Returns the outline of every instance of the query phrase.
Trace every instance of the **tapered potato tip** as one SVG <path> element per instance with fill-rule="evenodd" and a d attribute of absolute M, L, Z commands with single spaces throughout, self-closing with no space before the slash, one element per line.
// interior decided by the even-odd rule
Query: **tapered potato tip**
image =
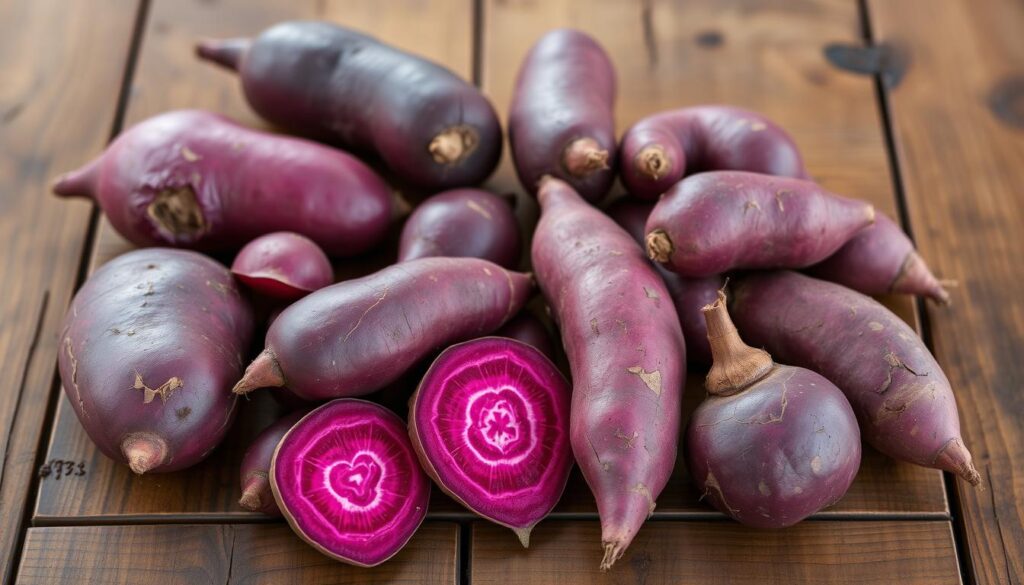
<path fill-rule="evenodd" d="M 608 571 L 614 564 L 617 560 L 621 558 L 629 544 L 619 540 L 603 541 L 604 555 L 600 565 L 600 571 Z"/>
<path fill-rule="evenodd" d="M 250 47 L 252 42 L 250 38 L 235 38 L 233 39 L 209 39 L 201 41 L 195 47 L 196 54 L 202 59 L 215 63 L 227 69 L 237 71 L 243 57 Z"/>
<path fill-rule="evenodd" d="M 597 171 L 609 168 L 608 163 L 609 154 L 607 150 L 600 147 L 599 143 L 591 138 L 580 138 L 570 143 L 566 148 L 563 155 L 563 164 L 570 175 L 579 178 L 585 177 Z"/>
<path fill-rule="evenodd" d="M 669 260 L 674 249 L 674 246 L 668 234 L 664 230 L 656 229 L 649 233 L 645 239 L 646 251 L 649 258 L 654 261 L 661 263 L 667 263 Z"/>
<path fill-rule="evenodd" d="M 141 475 L 165 463 L 168 449 L 165 441 L 160 437 L 151 433 L 134 433 L 125 437 L 121 444 L 121 450 L 128 462 L 129 466 L 134 473 Z"/>
<path fill-rule="evenodd" d="M 960 438 L 949 441 L 936 458 L 934 465 L 938 468 L 955 474 L 974 486 L 979 486 L 981 482 L 981 476 L 973 464 L 972 457 Z"/>
<path fill-rule="evenodd" d="M 659 145 L 650 145 L 642 148 L 635 157 L 635 165 L 638 172 L 647 177 L 654 180 L 658 180 L 668 174 L 671 166 L 665 152 L 664 148 Z"/>
<path fill-rule="evenodd" d="M 93 198 L 96 182 L 99 173 L 100 159 L 98 158 L 80 168 L 64 174 L 55 179 L 51 185 L 51 191 L 61 197 L 78 197 Z"/>
<path fill-rule="evenodd" d="M 529 548 L 530 539 L 530 535 L 533 527 L 529 527 L 513 529 L 514 534 L 515 533 L 523 547 L 527 549 Z"/>
<path fill-rule="evenodd" d="M 912 251 L 906 258 L 898 276 L 891 286 L 892 292 L 925 296 L 942 305 L 950 305 L 950 295 L 944 287 L 943 282 L 937 279 L 917 252 Z"/>
<path fill-rule="evenodd" d="M 702 308 L 707 327 L 707 333 L 713 360 L 712 366 L 707 375 L 705 385 L 709 394 L 721 396 L 731 395 L 744 389 L 767 375 L 774 365 L 772 358 L 766 351 L 748 346 L 741 339 L 727 311 L 725 293 L 720 289 L 716 301 Z"/>
<path fill-rule="evenodd" d="M 269 387 L 281 387 L 285 385 L 285 380 L 275 356 L 271 350 L 265 349 L 247 368 L 242 378 L 234 387 L 232 391 L 236 394 L 245 394 L 255 389 Z"/>
<path fill-rule="evenodd" d="M 268 497 L 272 498 L 271 490 L 268 479 L 259 475 L 253 475 L 247 481 L 245 485 L 241 496 L 239 500 L 239 505 L 244 509 L 256 512 L 260 511 L 264 502 L 264 498 Z"/>

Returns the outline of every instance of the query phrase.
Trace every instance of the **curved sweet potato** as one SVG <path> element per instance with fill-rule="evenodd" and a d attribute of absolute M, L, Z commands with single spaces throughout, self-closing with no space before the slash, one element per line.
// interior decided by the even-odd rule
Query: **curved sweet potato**
<path fill-rule="evenodd" d="M 573 388 L 570 430 L 573 452 L 587 482 L 595 496 L 602 525 L 603 568 L 607 569 L 621 556 L 651 512 L 675 465 L 680 420 L 680 403 L 685 375 L 685 345 L 676 312 L 663 281 L 628 234 L 559 179 L 543 180 L 538 196 L 542 211 L 532 245 L 532 259 L 539 284 L 559 325 L 572 373 Z"/>
<path fill-rule="evenodd" d="M 438 64 L 385 44 L 368 35 L 327 22 L 291 21 L 272 26 L 254 39 L 234 39 L 202 42 L 197 48 L 198 56 L 239 72 L 246 98 L 255 111 L 273 123 L 311 135 L 339 142 L 345 147 L 375 154 L 400 178 L 425 188 L 440 189 L 479 183 L 491 173 L 500 158 L 503 134 L 496 114 L 488 99 L 474 86 Z"/>
<path fill-rule="evenodd" d="M 649 116 L 637 122 L 623 136 L 620 154 L 621 178 L 628 191 L 636 197 L 654 200 L 685 176 L 705 171 L 722 170 L 735 170 L 798 178 L 808 178 L 800 153 L 791 137 L 780 127 L 759 113 L 728 106 L 700 106 L 667 111 Z"/>

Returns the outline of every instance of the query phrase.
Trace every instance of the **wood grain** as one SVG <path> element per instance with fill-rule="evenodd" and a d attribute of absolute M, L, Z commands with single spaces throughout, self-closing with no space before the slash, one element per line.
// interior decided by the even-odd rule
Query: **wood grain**
<path fill-rule="evenodd" d="M 127 62 L 137 3 L 133 0 L 107 2 L 88 0 L 72 3 L 17 0 L 0 3 L 0 242 L 0 270 L 5 286 L 0 302 L 0 574 L 0 582 L 8 582 L 31 482 L 48 404 L 52 395 L 59 327 L 77 278 L 90 216 L 90 203 L 61 201 L 49 193 L 49 182 L 58 174 L 78 166 L 100 149 L 107 140 L 114 126 L 120 82 Z"/>
<path fill-rule="evenodd" d="M 528 551 L 508 544 L 516 539 L 508 529 L 480 521 L 472 526 L 470 573 L 473 585 L 501 584 L 586 583 L 592 585 L 630 583 L 649 585 L 691 583 L 740 585 L 787 584 L 859 584 L 900 583 L 904 585 L 943 585 L 961 583 L 950 524 L 946 521 L 908 522 L 808 522 L 780 531 L 753 530 L 731 522 L 649 522 L 638 535 L 624 557 L 607 573 L 598 570 L 602 555 L 598 522 L 544 522 L 534 529 Z"/>
<path fill-rule="evenodd" d="M 957 392 L 964 437 L 982 477 L 984 489 L 974 489 L 960 480 L 956 482 L 969 565 L 976 583 L 1024 583 L 1024 389 L 1024 295 L 1020 294 L 1024 273 L 1024 195 L 1024 45 L 1024 3 L 1000 0 L 968 4 L 931 2 L 914 0 L 902 2 L 869 2 L 869 13 L 877 42 L 905 54 L 909 66 L 900 84 L 887 88 L 896 152 L 901 169 L 907 206 L 919 248 L 940 273 L 959 282 L 951 308 L 928 308 L 933 350 Z"/>
<path fill-rule="evenodd" d="M 420 584 L 453 584 L 457 582 L 458 526 L 450 523 L 428 523 L 423 525 L 406 547 L 389 561 L 375 568 L 360 568 L 338 562 L 321 554 L 294 535 L 286 525 L 249 526 L 127 526 L 34 528 L 29 530 L 17 581 L 19 585 L 82 583 L 94 584 L 161 585 L 318 583 L 323 585 Z"/>

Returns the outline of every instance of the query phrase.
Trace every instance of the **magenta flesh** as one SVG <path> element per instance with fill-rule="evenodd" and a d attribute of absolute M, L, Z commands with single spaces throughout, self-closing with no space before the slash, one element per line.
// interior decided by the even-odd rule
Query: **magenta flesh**
<path fill-rule="evenodd" d="M 878 213 L 874 224 L 860 232 L 835 253 L 808 271 L 812 276 L 840 284 L 868 295 L 898 293 L 925 296 L 941 304 L 949 304 L 949 294 L 917 253 L 911 240 L 888 216 Z"/>
<path fill-rule="evenodd" d="M 578 30 L 558 29 L 548 33 L 535 43 L 521 65 L 509 114 L 509 138 L 516 170 L 521 184 L 529 193 L 536 193 L 541 176 L 550 175 L 568 182 L 582 196 L 590 202 L 600 201 L 613 182 L 616 147 L 614 116 L 616 77 L 612 62 L 604 50 L 593 38 Z"/>
<path fill-rule="evenodd" d="M 522 342 L 535 348 L 551 360 L 555 361 L 555 350 L 551 335 L 543 323 L 525 308 L 521 312 L 492 334 L 497 337 L 505 337 Z"/>
<path fill-rule="evenodd" d="M 651 512 L 674 467 L 679 433 L 681 399 L 686 370 L 684 341 L 677 315 L 663 281 L 628 233 L 557 178 L 543 181 L 538 196 L 542 211 L 532 244 L 532 259 L 539 285 L 560 328 L 573 379 L 570 439 L 575 458 L 597 502 L 605 554 L 601 567 L 608 568 L 621 556 Z"/>
<path fill-rule="evenodd" d="M 798 178 L 808 178 L 800 153 L 792 138 L 779 126 L 758 113 L 729 106 L 700 106 L 661 112 L 638 121 L 623 136 L 620 156 L 621 178 L 628 191 L 641 199 L 654 200 L 685 176 L 712 170 L 735 170 Z"/>
<path fill-rule="evenodd" d="M 295 300 L 313 291 L 329 285 L 333 282 L 333 270 L 327 255 L 310 238 L 291 232 L 275 232 L 260 237 L 246 244 L 235 258 L 231 268 L 233 274 L 251 289 L 263 295 L 285 300 Z"/>
<path fill-rule="evenodd" d="M 408 431 L 424 469 L 444 491 L 483 517 L 512 529 L 527 548 L 531 529 L 551 511 L 562 495 L 573 463 L 568 436 L 571 387 L 552 362 L 531 346 L 511 339 L 488 337 L 452 346 L 440 354 L 425 375 L 411 401 Z"/>
<path fill-rule="evenodd" d="M 843 390 L 857 415 L 865 439 L 879 451 L 896 459 L 953 472 L 975 486 L 981 480 L 961 436 L 958 411 L 949 381 L 923 342 L 910 327 L 896 315 L 871 298 L 841 286 L 792 272 L 780 272 L 747 275 L 736 282 L 731 307 L 738 328 L 750 342 L 765 347 L 781 360 L 816 371 Z"/>
<path fill-rule="evenodd" d="M 861 459 L 860 433 L 854 413 L 840 390 L 822 376 L 810 370 L 773 363 L 767 352 L 744 345 L 730 319 L 721 296 L 705 309 L 714 362 L 707 379 L 708 397 L 697 407 L 689 423 L 686 437 L 687 465 L 699 488 L 716 509 L 749 526 L 761 528 L 787 527 L 842 499 L 856 475 Z"/>
<path fill-rule="evenodd" d="M 138 246 L 175 246 L 211 251 L 235 250 L 261 235 L 277 231 L 293 231 L 309 237 L 331 255 L 348 256 L 367 251 L 382 240 L 392 219 L 392 200 L 388 185 L 364 163 L 345 153 L 310 141 L 251 130 L 213 113 L 195 110 L 182 110 L 165 113 L 136 124 L 120 135 L 99 158 L 84 167 L 60 177 L 52 188 L 57 195 L 94 198 L 119 233 Z"/>
<path fill-rule="evenodd" d="M 381 406 L 361 400 L 339 399 L 315 409 L 292 427 L 280 442 L 274 455 L 271 470 L 272 489 L 279 508 L 296 534 L 325 555 L 357 566 L 375 566 L 387 560 L 401 550 L 419 527 L 426 514 L 431 483 L 420 467 L 408 437 L 405 424 L 399 417 Z"/>
<path fill-rule="evenodd" d="M 378 156 L 399 178 L 418 186 L 434 190 L 480 183 L 494 170 L 502 150 L 502 130 L 492 105 L 477 88 L 440 65 L 381 42 L 365 34 L 327 22 L 294 21 L 275 24 L 254 39 L 234 39 L 202 42 L 197 49 L 199 56 L 239 73 L 246 98 L 255 111 L 271 122 L 311 136 L 337 142 L 342 146 Z"/>
<path fill-rule="evenodd" d="M 688 278 L 680 276 L 663 268 L 660 264 L 654 263 L 656 269 L 663 278 L 679 317 L 686 344 L 687 358 L 688 362 L 695 365 L 708 366 L 711 362 L 710 346 L 707 340 L 706 324 L 701 308 L 715 301 L 718 291 L 725 285 L 725 278 L 719 274 L 700 278 Z M 607 214 L 629 233 L 639 245 L 644 246 L 645 224 L 655 204 L 624 197 L 616 201 L 606 210 Z"/>
<path fill-rule="evenodd" d="M 734 269 L 775 268 L 804 268 L 827 258 L 855 235 L 873 222 L 876 213 L 870 204 L 829 193 L 810 181 L 738 171 L 716 171 L 688 177 L 671 188 L 657 203 L 647 221 L 645 242 L 649 256 L 674 272 L 689 277 L 701 277 L 724 273 Z"/>
<path fill-rule="evenodd" d="M 530 275 L 508 271 L 490 262 L 473 258 L 422 258 L 394 265 L 368 276 L 332 285 L 306 296 L 285 309 L 268 330 L 265 349 L 249 367 L 233 391 L 241 394 L 258 388 L 285 386 L 303 400 L 317 400 L 364 395 L 387 386 L 429 353 L 452 343 L 492 333 L 520 310 L 533 289 Z"/>
<path fill-rule="evenodd" d="M 244 509 L 272 516 L 280 516 L 281 512 L 273 496 L 269 475 L 274 451 L 281 440 L 294 424 L 309 412 L 308 408 L 294 412 L 281 418 L 266 428 L 257 435 L 244 454 L 240 470 L 242 493 L 238 504 Z"/>
<path fill-rule="evenodd" d="M 505 199 L 483 190 L 466 188 L 442 192 L 427 199 L 416 208 L 406 221 L 401 234 L 398 261 L 402 262 L 413 259 L 432 256 L 481 258 L 511 269 L 519 262 L 521 251 L 521 241 L 519 227 L 511 205 Z"/>
<path fill-rule="evenodd" d="M 227 268 L 195 252 L 159 248 L 131 251 L 105 264 L 88 279 L 73 300 L 64 321 L 58 360 L 62 383 L 73 409 L 91 439 L 106 456 L 128 465 L 137 473 L 178 471 L 202 460 L 219 444 L 234 418 L 236 402 L 229 389 L 239 375 L 248 351 L 254 320 L 250 306 L 240 295 Z"/>

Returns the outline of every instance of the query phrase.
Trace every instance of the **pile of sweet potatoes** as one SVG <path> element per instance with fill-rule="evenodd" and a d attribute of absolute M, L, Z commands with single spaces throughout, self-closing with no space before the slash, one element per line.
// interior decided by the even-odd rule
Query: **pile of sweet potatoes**
<path fill-rule="evenodd" d="M 542 211 L 535 229 L 525 231 L 508 199 L 480 188 L 499 160 L 504 136 L 493 106 L 476 87 L 436 64 L 353 30 L 323 22 L 284 22 L 250 39 L 210 40 L 197 45 L 198 56 L 238 73 L 245 98 L 261 117 L 302 137 L 258 132 L 206 111 L 180 110 L 158 115 L 125 131 L 96 160 L 54 182 L 56 195 L 92 197 L 124 237 L 141 247 L 97 269 L 77 294 L 65 318 L 59 363 L 64 388 L 83 426 L 101 451 L 138 474 L 179 471 L 205 458 L 229 431 L 241 394 L 267 388 L 294 410 L 257 437 L 241 464 L 241 507 L 285 518 L 299 536 L 332 558 L 367 567 L 386 561 L 410 539 L 425 516 L 432 483 L 482 517 L 509 527 L 528 545 L 530 530 L 556 506 L 575 462 L 597 502 L 605 570 L 622 556 L 655 509 L 682 449 L 693 480 L 711 505 L 746 525 L 786 527 L 841 499 L 860 467 L 861 438 L 895 459 L 949 471 L 976 485 L 981 481 L 961 435 L 953 389 L 918 333 L 867 294 L 909 293 L 948 303 L 950 297 L 898 225 L 863 201 L 831 192 L 811 180 L 795 139 L 764 115 L 730 106 L 704 105 L 651 114 L 615 138 L 615 66 L 599 42 L 581 31 L 555 30 L 540 38 L 521 64 L 507 122 L 513 162 L 524 190 L 536 197 Z M 330 260 L 372 252 L 392 255 L 390 265 L 358 278 L 336 280 Z M 687 365 L 707 372 L 707 399 L 688 417 L 680 410 Z M 394 183 L 434 192 L 411 213 L 398 237 Z M 265 321 L 265 341 L 250 355 L 251 334 Z M 617 175 L 629 194 L 605 199 Z M 237 253 L 230 271 L 218 260 Z"/>

